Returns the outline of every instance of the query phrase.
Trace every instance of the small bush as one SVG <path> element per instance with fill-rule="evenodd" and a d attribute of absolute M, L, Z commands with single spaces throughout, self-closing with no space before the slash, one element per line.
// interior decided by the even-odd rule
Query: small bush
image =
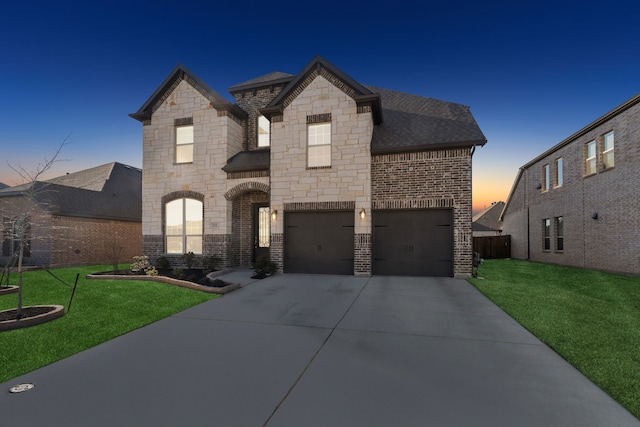
<path fill-rule="evenodd" d="M 130 268 L 132 272 L 137 273 L 141 273 L 146 272 L 147 269 L 151 268 L 149 261 L 147 256 L 134 256 Z"/>
<path fill-rule="evenodd" d="M 222 260 L 219 258 L 214 256 L 211 256 L 203 258 L 203 267 L 205 274 L 212 272 L 217 270 Z"/>
<path fill-rule="evenodd" d="M 156 262 L 156 268 L 159 269 L 169 269 L 170 267 L 170 263 L 167 257 L 162 256 L 158 258 Z"/>
<path fill-rule="evenodd" d="M 183 253 L 182 259 L 185 264 L 187 267 L 187 269 L 192 269 L 196 262 L 196 255 L 192 252 L 191 251 L 184 254 Z"/>
<path fill-rule="evenodd" d="M 179 279 L 183 279 L 185 276 L 185 272 L 180 268 L 174 268 L 172 271 L 172 275 L 177 278 Z"/>
<path fill-rule="evenodd" d="M 273 274 L 277 271 L 277 263 L 271 262 L 269 256 L 262 256 L 256 260 L 253 267 L 256 278 L 261 279 Z"/>

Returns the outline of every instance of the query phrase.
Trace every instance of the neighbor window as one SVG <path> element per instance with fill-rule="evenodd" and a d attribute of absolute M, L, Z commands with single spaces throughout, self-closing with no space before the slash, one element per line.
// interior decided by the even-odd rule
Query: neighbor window
<path fill-rule="evenodd" d="M 549 218 L 545 218 L 547 219 L 543 219 L 543 237 L 544 235 L 543 244 L 543 249 L 546 250 L 550 250 L 551 248 L 551 223 Z"/>
<path fill-rule="evenodd" d="M 187 198 L 182 198 L 168 202 L 165 206 L 165 213 L 166 253 L 173 254 L 183 254 L 189 252 L 197 254 L 202 254 L 203 226 L 203 203 L 199 200 Z"/>
<path fill-rule="evenodd" d="M 194 130 L 193 125 L 187 125 L 185 126 L 180 126 L 176 127 L 176 163 L 189 163 L 193 162 L 194 138 Z"/>
<path fill-rule="evenodd" d="M 22 237 L 25 238 L 24 242 L 23 257 L 30 257 L 30 246 L 31 242 L 30 237 L 31 232 L 30 219 L 26 218 L 21 221 L 17 219 L 12 219 L 5 217 L 3 220 L 3 232 L 2 255 L 7 257 L 17 255 L 20 247 L 20 242 Z"/>
<path fill-rule="evenodd" d="M 258 138 L 258 147 L 270 147 L 270 121 L 262 115 L 258 115 L 258 124 L 257 128 Z"/>
<path fill-rule="evenodd" d="M 554 180 L 554 186 L 557 187 L 561 187 L 563 184 L 563 158 L 561 157 L 555 160 L 555 164 L 554 173 L 555 173 Z"/>
<path fill-rule="evenodd" d="M 604 169 L 610 168 L 614 166 L 614 132 L 612 131 L 604 134 L 602 144 L 602 161 Z"/>
<path fill-rule="evenodd" d="M 308 124 L 308 167 L 326 167 L 331 166 L 331 123 L 322 123 L 318 124 Z"/>
<path fill-rule="evenodd" d="M 556 242 L 556 250 L 559 251 L 563 251 L 564 247 L 563 240 L 563 217 L 561 216 L 555 218 L 555 222 Z"/>
<path fill-rule="evenodd" d="M 596 173 L 596 144 L 595 140 L 588 142 L 585 146 L 585 175 L 590 175 Z"/>
<path fill-rule="evenodd" d="M 547 164 L 543 166 L 542 174 L 542 178 L 543 182 L 542 183 L 542 191 L 549 191 L 550 187 L 550 169 L 548 164 Z"/>

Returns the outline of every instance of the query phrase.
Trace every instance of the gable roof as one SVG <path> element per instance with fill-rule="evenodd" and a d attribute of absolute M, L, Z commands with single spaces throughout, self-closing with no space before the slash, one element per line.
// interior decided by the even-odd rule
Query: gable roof
<path fill-rule="evenodd" d="M 640 103 L 640 94 L 638 94 L 621 104 L 568 137 L 525 164 L 519 168 L 517 175 L 513 183 L 504 207 L 502 211 L 500 219 L 502 220 L 511 202 L 514 193 L 523 175 L 525 170 L 534 165 L 541 160 L 567 145 L 622 113 L 632 107 Z"/>
<path fill-rule="evenodd" d="M 231 103 L 210 87 L 182 64 L 178 64 L 161 84 L 140 108 L 136 113 L 129 114 L 129 116 L 139 121 L 143 122 L 150 119 L 153 113 L 161 102 L 168 96 L 182 80 L 185 80 L 209 101 L 214 108 L 219 111 L 227 111 L 235 115 L 239 118 L 247 118 L 247 113 L 237 106 Z"/>
<path fill-rule="evenodd" d="M 33 193 L 35 201 L 45 210 L 55 215 L 66 216 L 122 220 L 140 222 L 142 217 L 142 173 L 140 169 L 114 162 L 96 167 L 44 181 L 38 181 L 33 184 Z M 27 196 L 31 183 L 0 190 L 0 200 L 5 197 L 18 196 Z"/>
<path fill-rule="evenodd" d="M 310 82 L 309 78 L 318 75 L 323 75 L 339 83 L 338 87 L 354 99 L 359 104 L 370 104 L 375 124 L 382 123 L 382 111 L 379 94 L 374 93 L 359 83 L 336 67 L 320 55 L 316 55 L 284 88 L 272 102 L 259 111 L 270 119 L 272 115 L 281 114 L 283 110 L 297 94 L 300 89 L 305 87 Z"/>
<path fill-rule="evenodd" d="M 291 74 L 280 72 L 272 72 L 265 75 L 261 76 L 255 78 L 233 86 L 227 90 L 232 94 L 246 90 L 250 90 L 256 88 L 261 88 L 269 85 L 288 84 L 295 76 Z"/>
<path fill-rule="evenodd" d="M 446 148 L 467 147 L 486 144 L 486 139 L 472 115 L 469 107 L 463 105 L 385 89 L 368 86 L 370 90 L 381 95 L 383 109 L 385 120 L 381 126 L 374 127 L 371 149 L 372 154 L 380 154 L 396 152 L 417 151 Z"/>
<path fill-rule="evenodd" d="M 472 217 L 472 227 L 474 231 L 501 230 L 503 225 L 500 216 L 505 203 L 501 201 L 494 203 L 489 207 Z"/>

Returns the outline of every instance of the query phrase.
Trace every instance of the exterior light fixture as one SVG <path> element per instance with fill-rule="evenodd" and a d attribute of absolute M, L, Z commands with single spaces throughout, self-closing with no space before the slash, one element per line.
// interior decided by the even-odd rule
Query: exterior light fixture
<path fill-rule="evenodd" d="M 594 212 L 591 217 L 593 218 L 591 219 L 597 220 L 598 218 L 598 213 L 596 212 Z"/>
<path fill-rule="evenodd" d="M 364 208 L 361 209 L 363 210 L 361 210 L 359 215 L 361 220 L 365 220 L 366 216 L 366 212 Z"/>
<path fill-rule="evenodd" d="M 273 210 L 272 214 L 271 215 L 273 221 L 276 221 L 277 217 L 277 210 Z"/>

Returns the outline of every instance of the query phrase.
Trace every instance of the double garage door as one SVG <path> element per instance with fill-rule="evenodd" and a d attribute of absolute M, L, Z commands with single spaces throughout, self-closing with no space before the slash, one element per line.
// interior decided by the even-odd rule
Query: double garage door
<path fill-rule="evenodd" d="M 452 239 L 453 235 L 452 214 L 451 209 L 425 209 L 421 210 L 399 210 L 373 211 L 372 273 L 378 275 L 453 276 L 453 262 Z M 284 261 L 284 272 L 296 273 L 354 274 L 354 215 L 353 211 L 339 212 L 285 212 Z"/>

